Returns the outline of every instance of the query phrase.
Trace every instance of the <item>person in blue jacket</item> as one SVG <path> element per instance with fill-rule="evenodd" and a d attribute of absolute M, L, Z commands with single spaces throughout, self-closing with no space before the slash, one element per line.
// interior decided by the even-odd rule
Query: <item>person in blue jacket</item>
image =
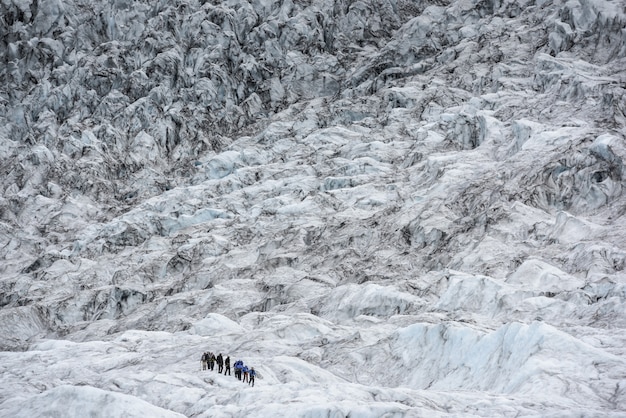
<path fill-rule="evenodd" d="M 249 369 L 247 366 L 243 365 L 242 371 L 243 373 L 243 381 L 244 383 L 248 382 L 249 384 Z"/>
<path fill-rule="evenodd" d="M 234 365 L 235 373 L 235 378 L 236 376 L 238 380 L 241 380 L 242 376 L 242 369 L 243 363 L 241 360 L 237 360 Z"/>
<path fill-rule="evenodd" d="M 256 372 L 254 369 L 254 367 L 252 367 L 249 371 L 249 386 L 250 384 L 253 388 L 254 386 L 255 379 L 256 373 Z"/>

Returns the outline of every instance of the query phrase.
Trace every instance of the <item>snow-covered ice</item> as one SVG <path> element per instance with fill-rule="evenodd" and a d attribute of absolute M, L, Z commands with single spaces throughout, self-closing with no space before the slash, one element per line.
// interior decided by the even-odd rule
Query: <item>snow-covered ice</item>
<path fill-rule="evenodd" d="M 620 0 L 498 1 L 324 0 L 312 2 L 288 0 L 166 1 L 4 0 L 0 2 L 0 386 L 0 416 L 205 417 L 519 417 L 626 417 L 626 242 L 624 164 L 626 156 L 626 12 Z M 200 357 L 206 350 L 231 356 L 260 371 L 254 387 L 214 371 L 201 371 Z"/>

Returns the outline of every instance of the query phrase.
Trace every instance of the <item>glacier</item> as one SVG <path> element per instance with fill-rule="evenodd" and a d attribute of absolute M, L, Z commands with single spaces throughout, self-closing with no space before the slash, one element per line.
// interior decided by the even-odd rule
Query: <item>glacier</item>
<path fill-rule="evenodd" d="M 626 199 L 623 192 L 626 151 L 626 10 L 621 0 L 154 0 L 1 0 L 0 13 L 0 416 L 205 417 L 622 417 L 626 415 Z M 204 351 L 227 354 L 260 372 L 255 387 L 199 366 Z"/>

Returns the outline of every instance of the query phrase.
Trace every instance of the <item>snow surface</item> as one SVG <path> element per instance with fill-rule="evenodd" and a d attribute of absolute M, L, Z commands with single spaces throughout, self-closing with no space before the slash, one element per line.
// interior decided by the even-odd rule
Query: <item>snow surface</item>
<path fill-rule="evenodd" d="M 626 150 L 626 11 L 620 0 L 450 0 L 417 2 L 409 0 L 289 0 L 167 1 L 1 0 L 0 5 L 0 365 L 0 417 L 279 417 L 626 417 L 626 235 L 624 181 Z M 201 371 L 200 356 L 205 351 L 220 352 L 256 368 L 260 374 L 254 387 L 213 371 Z"/>

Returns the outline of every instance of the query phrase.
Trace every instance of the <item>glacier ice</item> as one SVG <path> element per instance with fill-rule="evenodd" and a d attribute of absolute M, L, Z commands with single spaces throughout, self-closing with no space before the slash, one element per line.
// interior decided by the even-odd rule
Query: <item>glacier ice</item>
<path fill-rule="evenodd" d="M 626 111 L 626 11 L 618 0 L 496 1 L 327 0 L 312 2 L 290 0 L 166 1 L 2 0 L 0 4 L 0 304 L 0 416 L 191 416 L 195 417 L 356 416 L 623 416 L 626 406 L 626 276 L 624 171 Z M 210 349 L 253 364 L 262 376 L 253 389 L 228 376 L 200 370 L 200 354 Z"/>

